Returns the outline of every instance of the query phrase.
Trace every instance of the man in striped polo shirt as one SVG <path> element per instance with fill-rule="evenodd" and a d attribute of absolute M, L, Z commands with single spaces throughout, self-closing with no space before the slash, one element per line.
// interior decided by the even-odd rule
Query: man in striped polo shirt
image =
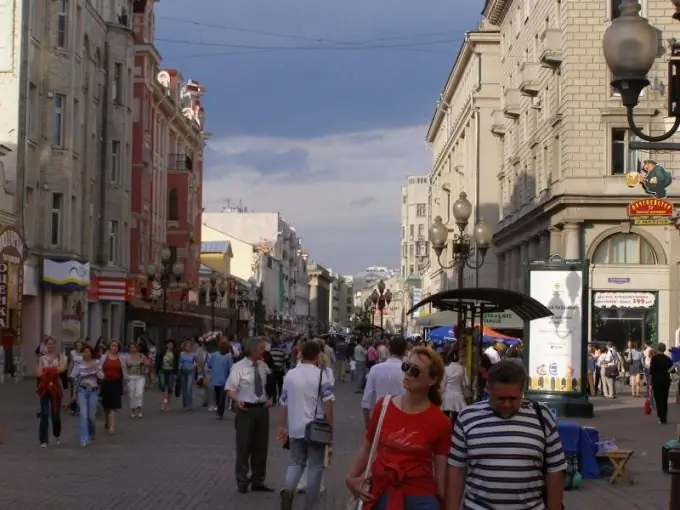
<path fill-rule="evenodd" d="M 460 412 L 454 426 L 446 488 L 446 510 L 562 510 L 563 480 L 567 464 L 555 422 L 546 406 L 523 400 L 523 391 L 526 386 L 527 374 L 522 365 L 506 360 L 492 366 L 488 378 L 489 399 L 469 406 Z M 543 416 L 539 420 L 538 410 Z"/>

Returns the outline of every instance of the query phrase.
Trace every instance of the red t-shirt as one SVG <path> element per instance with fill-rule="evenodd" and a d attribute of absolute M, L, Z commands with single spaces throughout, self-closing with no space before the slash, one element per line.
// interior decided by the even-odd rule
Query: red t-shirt
<path fill-rule="evenodd" d="M 388 406 L 382 427 L 372 470 L 374 481 L 380 484 L 376 477 L 381 477 L 381 473 L 387 475 L 383 485 L 392 486 L 398 485 L 402 495 L 429 495 L 438 493 L 433 471 L 433 456 L 449 455 L 452 429 L 450 421 L 438 407 L 432 405 L 422 413 L 410 414 L 403 412 L 391 401 Z M 374 407 L 366 435 L 367 441 L 372 442 L 379 420 L 383 399 L 380 399 Z M 374 482 L 374 488 L 378 495 L 390 487 L 376 487 Z"/>

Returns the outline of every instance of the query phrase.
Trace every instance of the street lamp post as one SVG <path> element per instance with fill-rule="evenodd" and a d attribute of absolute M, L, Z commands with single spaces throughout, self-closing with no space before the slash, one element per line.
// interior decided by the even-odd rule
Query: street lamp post
<path fill-rule="evenodd" d="M 630 129 L 640 139 L 650 142 L 662 142 L 675 134 L 680 127 L 680 41 L 669 39 L 668 86 L 668 107 L 667 116 L 675 119 L 673 125 L 667 132 L 657 136 L 646 134 L 635 124 L 634 109 L 642 92 L 650 83 L 648 76 L 655 62 L 659 49 L 659 31 L 640 15 L 641 6 L 637 0 L 624 0 L 619 8 L 620 16 L 612 21 L 603 36 L 603 51 L 606 62 L 612 74 L 611 86 L 620 94 L 622 103 L 627 112 L 627 118 Z M 674 19 L 680 21 L 680 0 L 670 0 L 675 8 Z"/>
<path fill-rule="evenodd" d="M 213 272 L 210 276 L 209 291 L 209 297 L 211 305 L 211 331 L 215 332 L 215 305 L 218 299 L 223 299 L 227 290 L 225 283 L 219 277 L 217 273 Z"/>
<path fill-rule="evenodd" d="M 392 299 L 392 293 L 388 288 L 386 291 L 386 286 L 383 280 L 381 279 L 378 284 L 377 289 L 375 289 L 371 295 L 371 300 L 373 304 L 373 313 L 374 315 L 376 307 L 379 312 L 380 318 L 381 335 L 384 325 L 384 310 L 390 303 Z"/>
<path fill-rule="evenodd" d="M 444 224 L 440 216 L 436 217 L 429 233 L 430 242 L 437 258 L 437 262 L 442 269 L 457 269 L 457 288 L 461 290 L 464 286 L 464 278 L 465 266 L 476 271 L 482 267 L 492 239 L 492 231 L 485 220 L 480 219 L 474 227 L 472 238 L 465 232 L 472 214 L 472 205 L 468 199 L 466 193 L 461 192 L 452 209 L 453 215 L 457 229 Z M 462 300 L 459 304 L 457 331 L 458 348 L 459 352 L 464 348 L 462 339 L 466 321 L 466 314 L 463 310 Z M 442 262 L 441 257 L 447 244 L 450 233 L 453 233 L 452 248 L 452 261 L 449 266 Z M 465 356 L 469 379 L 472 380 L 472 362 L 473 352 L 471 343 L 467 341 Z M 480 330 L 477 346 L 477 355 L 478 363 L 481 359 L 483 350 Z M 481 378 L 478 378 L 478 394 L 481 395 Z"/>
<path fill-rule="evenodd" d="M 163 313 L 167 312 L 168 298 L 168 291 L 177 289 L 186 284 L 179 284 L 184 272 L 184 266 L 180 261 L 173 263 L 171 262 L 172 252 L 168 246 L 163 246 L 160 251 L 161 266 L 158 268 L 153 264 L 149 264 L 147 272 L 147 276 L 150 282 L 156 282 L 161 285 L 163 302 Z"/>

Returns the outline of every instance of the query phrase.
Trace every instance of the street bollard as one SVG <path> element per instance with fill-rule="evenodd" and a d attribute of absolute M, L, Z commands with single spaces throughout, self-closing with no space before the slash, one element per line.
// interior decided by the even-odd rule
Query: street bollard
<path fill-rule="evenodd" d="M 668 451 L 669 465 L 669 473 L 671 476 L 670 499 L 669 510 L 677 510 L 680 506 L 680 446 L 675 446 Z"/>

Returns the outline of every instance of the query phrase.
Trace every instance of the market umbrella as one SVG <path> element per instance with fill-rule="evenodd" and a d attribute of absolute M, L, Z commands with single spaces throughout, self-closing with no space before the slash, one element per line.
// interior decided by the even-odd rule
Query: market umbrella
<path fill-rule="evenodd" d="M 435 328 L 429 331 L 427 336 L 428 340 L 430 340 L 434 342 L 451 341 L 455 340 L 453 328 L 449 326 L 443 326 L 441 327 Z"/>

